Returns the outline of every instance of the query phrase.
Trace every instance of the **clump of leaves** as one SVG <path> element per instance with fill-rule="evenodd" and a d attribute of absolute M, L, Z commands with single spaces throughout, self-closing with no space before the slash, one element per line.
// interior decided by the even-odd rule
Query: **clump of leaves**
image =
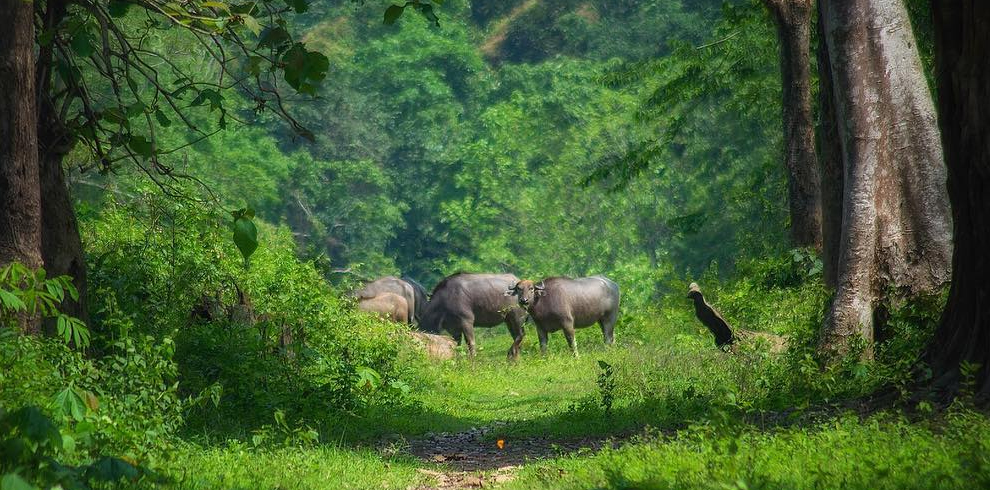
<path fill-rule="evenodd" d="M 152 475 L 147 469 L 114 457 L 100 457 L 91 463 L 75 466 L 60 462 L 58 458 L 65 452 L 64 437 L 54 422 L 37 407 L 27 406 L 8 413 L 0 409 L 0 465 L 5 471 L 0 480 L 0 486 L 4 489 L 64 488 L 86 490 L 102 483 L 112 483 L 124 481 L 134 482 Z"/>
<path fill-rule="evenodd" d="M 610 416 L 615 396 L 614 393 L 616 386 L 616 382 L 614 376 L 614 369 L 610 364 L 603 360 L 599 360 L 598 363 L 600 370 L 597 381 L 600 397 L 600 404 L 604 411 L 606 416 Z"/>
<path fill-rule="evenodd" d="M 17 261 L 0 268 L 0 326 L 12 326 L 20 314 L 29 318 L 55 318 L 58 334 L 68 343 L 72 342 L 77 348 L 86 348 L 90 342 L 90 332 L 82 321 L 74 317 L 59 312 L 58 308 L 67 296 L 78 302 L 79 294 L 72 282 L 72 278 L 66 275 L 49 278 L 44 268 L 32 270 Z"/>

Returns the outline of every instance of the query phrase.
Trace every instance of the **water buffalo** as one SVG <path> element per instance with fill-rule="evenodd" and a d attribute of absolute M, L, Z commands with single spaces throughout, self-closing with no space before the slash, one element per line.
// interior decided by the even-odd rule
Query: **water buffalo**
<path fill-rule="evenodd" d="M 423 330 L 435 332 L 445 329 L 460 343 L 462 336 L 467 343 L 469 355 L 475 356 L 474 327 L 491 327 L 506 323 L 514 341 L 508 352 L 508 358 L 517 359 L 524 334 L 523 326 L 528 313 L 512 298 L 508 298 L 502 293 L 520 280 L 516 276 L 509 274 L 481 274 L 457 273 L 446 278 L 435 287 L 420 324 Z"/>
<path fill-rule="evenodd" d="M 528 280 L 519 281 L 509 286 L 503 294 L 507 296 L 514 296 L 520 305 L 527 309 L 536 326 L 542 353 L 546 353 L 548 334 L 562 329 L 572 352 L 576 355 L 575 328 L 581 328 L 598 323 L 601 327 L 605 343 L 610 346 L 614 341 L 614 326 L 618 317 L 620 298 L 620 293 L 618 285 L 604 276 L 592 276 L 592 277 L 573 279 L 565 277 L 553 277 L 545 279 L 537 285 Z"/>
<path fill-rule="evenodd" d="M 417 323 L 420 322 L 429 300 L 425 288 L 419 283 L 410 277 L 404 276 L 400 279 L 408 283 L 413 288 L 414 294 L 414 317 Z"/>
<path fill-rule="evenodd" d="M 354 293 L 359 301 L 368 300 L 376 297 L 385 293 L 390 293 L 395 294 L 403 298 L 406 302 L 407 310 L 405 317 L 407 322 L 412 322 L 415 317 L 416 300 L 414 288 L 407 282 L 393 276 L 385 276 L 367 284 L 362 288 Z"/>
<path fill-rule="evenodd" d="M 406 301 L 403 297 L 393 293 L 386 292 L 371 298 L 361 299 L 358 304 L 358 309 L 362 311 L 380 314 L 390 320 L 401 323 L 407 323 L 409 319 L 408 316 L 408 305 Z"/>

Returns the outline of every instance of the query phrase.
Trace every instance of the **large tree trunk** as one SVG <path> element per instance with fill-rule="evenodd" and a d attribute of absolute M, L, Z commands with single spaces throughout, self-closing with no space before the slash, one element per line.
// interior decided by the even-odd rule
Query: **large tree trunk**
<path fill-rule="evenodd" d="M 782 82 L 782 99 L 785 152 L 785 165 L 788 171 L 788 186 L 792 241 L 794 245 L 821 249 L 822 243 L 820 179 L 815 148 L 815 137 L 811 93 L 810 52 L 810 39 L 812 0 L 763 0 L 774 18 L 778 34 Z"/>
<path fill-rule="evenodd" d="M 841 223 L 836 279 L 837 288 L 822 334 L 822 351 L 828 354 L 845 352 L 857 335 L 868 341 L 865 357 L 871 357 L 877 309 L 891 294 L 907 297 L 933 292 L 948 281 L 951 252 L 951 231 L 943 161 L 933 102 L 925 80 L 908 15 L 901 0 L 821 0 L 823 26 L 830 70 L 831 94 L 843 168 Z"/>
<path fill-rule="evenodd" d="M 70 275 L 79 294 L 79 302 L 67 297 L 59 307 L 61 312 L 75 317 L 88 324 L 89 320 L 87 305 L 86 263 L 76 217 L 62 166 L 63 153 L 54 152 L 41 155 L 40 185 L 42 192 L 42 255 L 45 266 L 50 275 Z"/>
<path fill-rule="evenodd" d="M 42 222 L 42 258 L 49 275 L 70 275 L 79 293 L 79 302 L 67 298 L 59 307 L 60 311 L 88 323 L 86 267 L 79 230 L 63 168 L 63 157 L 72 147 L 72 137 L 59 118 L 52 99 L 52 69 L 54 65 L 51 45 L 40 48 L 36 70 L 37 101 L 38 107 L 38 128 Z M 46 29 L 54 29 L 65 17 L 65 2 L 61 0 L 48 0 L 43 21 Z"/>
<path fill-rule="evenodd" d="M 22 0 L 0 0 L 0 10 L 8 20 L 0 31 L 0 266 L 17 261 L 33 268 L 41 266 L 41 216 L 36 124 L 37 120 L 35 97 L 33 3 Z M 25 318 L 21 325 L 27 330 L 37 329 L 37 322 Z"/>
<path fill-rule="evenodd" d="M 926 356 L 935 376 L 935 387 L 951 394 L 957 390 L 961 381 L 960 366 L 963 361 L 980 365 L 975 374 L 976 389 L 982 397 L 990 396 L 990 64 L 987 57 L 990 52 L 990 3 L 985 0 L 934 0 L 933 5 L 936 36 L 936 55 L 939 116 L 948 174 L 948 188 L 953 215 L 954 251 L 952 262 L 952 282 L 947 305 Z"/>
<path fill-rule="evenodd" d="M 842 217 L 843 169 L 834 104 L 832 96 L 831 65 L 825 40 L 824 23 L 818 22 L 818 38 L 819 108 L 820 125 L 819 142 L 819 158 L 821 181 L 822 225 L 822 246 L 823 274 L 826 285 L 834 289 L 837 285 L 838 261 L 840 246 Z M 818 3 L 819 19 L 823 18 L 821 1 Z"/>

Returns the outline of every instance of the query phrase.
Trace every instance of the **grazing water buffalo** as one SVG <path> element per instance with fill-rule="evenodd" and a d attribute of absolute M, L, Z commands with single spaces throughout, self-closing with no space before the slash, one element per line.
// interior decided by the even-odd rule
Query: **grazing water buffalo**
<path fill-rule="evenodd" d="M 413 287 L 407 282 L 393 276 L 385 276 L 367 284 L 355 293 L 359 301 L 369 300 L 385 293 L 390 293 L 395 294 L 403 298 L 406 302 L 407 310 L 405 317 L 407 322 L 412 322 L 415 317 L 415 292 Z"/>
<path fill-rule="evenodd" d="M 480 274 L 458 273 L 446 278 L 435 287 L 428 305 L 421 321 L 421 328 L 427 331 L 438 332 L 443 328 L 451 333 L 459 345 L 462 337 L 467 343 L 469 354 L 475 356 L 474 327 L 493 327 L 505 322 L 514 340 L 508 352 L 508 358 L 517 359 L 524 332 L 523 325 L 528 313 L 512 298 L 508 298 L 502 293 L 520 280 L 516 276 L 509 274 Z"/>
<path fill-rule="evenodd" d="M 409 319 L 408 316 L 409 311 L 407 301 L 402 297 L 394 293 L 386 292 L 371 298 L 361 299 L 358 304 L 358 309 L 362 311 L 377 313 L 393 321 L 403 323 L 407 323 Z"/>
<path fill-rule="evenodd" d="M 404 275 L 401 279 L 407 283 L 413 288 L 414 294 L 414 317 L 417 323 L 420 322 L 429 300 L 426 290 L 422 285 L 410 277 Z"/>
<path fill-rule="evenodd" d="M 562 329 L 572 351 L 576 356 L 575 328 L 581 328 L 598 323 L 601 327 L 605 343 L 610 346 L 614 341 L 614 326 L 618 317 L 620 298 L 620 293 L 618 285 L 604 276 L 592 276 L 592 277 L 573 279 L 565 277 L 556 277 L 548 278 L 537 284 L 527 280 L 514 283 L 503 293 L 507 296 L 515 296 L 519 304 L 526 308 L 535 322 L 542 352 L 546 353 L 548 334 Z"/>

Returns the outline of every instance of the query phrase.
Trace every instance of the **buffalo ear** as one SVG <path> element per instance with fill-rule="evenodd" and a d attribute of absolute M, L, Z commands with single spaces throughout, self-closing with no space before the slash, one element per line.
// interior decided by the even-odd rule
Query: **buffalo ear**
<path fill-rule="evenodd" d="M 537 295 L 542 296 L 546 295 L 545 284 L 546 283 L 542 282 L 535 286 L 535 290 L 537 294 Z"/>
<path fill-rule="evenodd" d="M 518 283 L 512 283 L 514 284 L 510 285 L 508 289 L 504 292 L 504 296 L 512 296 L 516 294 L 516 290 L 518 285 Z"/>

